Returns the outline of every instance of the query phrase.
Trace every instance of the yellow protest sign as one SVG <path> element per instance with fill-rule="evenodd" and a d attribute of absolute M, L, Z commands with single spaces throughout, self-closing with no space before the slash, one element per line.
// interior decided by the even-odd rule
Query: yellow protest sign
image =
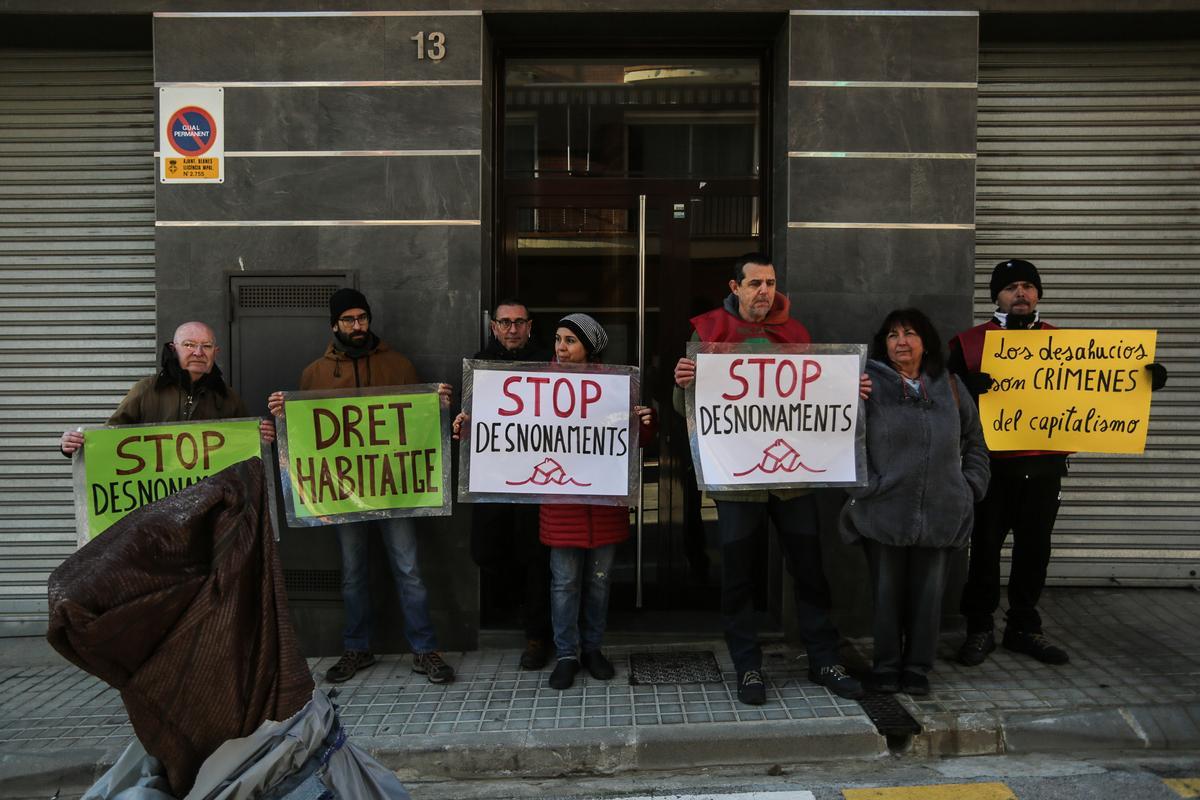
<path fill-rule="evenodd" d="M 988 448 L 994 451 L 1031 450 L 1139 453 L 1144 451 L 1150 407 L 1150 373 L 1144 368 L 1155 360 L 1156 330 L 1044 330 L 1027 331 L 987 330 L 981 369 L 993 378 L 991 390 L 980 396 L 980 415 Z"/>

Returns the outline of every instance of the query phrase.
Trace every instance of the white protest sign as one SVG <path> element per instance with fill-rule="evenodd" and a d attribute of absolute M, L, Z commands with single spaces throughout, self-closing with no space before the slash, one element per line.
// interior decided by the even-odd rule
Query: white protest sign
<path fill-rule="evenodd" d="M 515 365 L 499 362 L 465 361 L 464 387 L 470 387 L 467 430 L 463 433 L 459 500 L 472 501 L 543 502 L 565 497 L 569 502 L 626 504 L 632 502 L 637 486 L 630 473 L 638 445 L 631 411 L 638 370 L 631 367 L 604 367 L 597 365 Z"/>
<path fill-rule="evenodd" d="M 725 490 L 822 485 L 855 485 L 860 482 L 859 385 L 864 349 L 862 345 L 695 345 L 696 378 L 688 393 L 688 421 L 700 488 L 708 490 Z"/>

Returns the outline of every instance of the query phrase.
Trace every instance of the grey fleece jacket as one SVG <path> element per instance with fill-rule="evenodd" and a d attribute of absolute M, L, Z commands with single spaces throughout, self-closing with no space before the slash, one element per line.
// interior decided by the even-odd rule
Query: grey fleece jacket
<path fill-rule="evenodd" d="M 961 380 L 945 370 L 935 379 L 922 374 L 927 400 L 904 384 L 901 376 L 890 365 L 871 359 L 865 367 L 874 384 L 867 406 L 868 486 L 848 489 L 851 499 L 841 511 L 840 527 L 843 538 L 852 543 L 864 537 L 892 546 L 959 547 L 967 544 L 973 523 L 974 504 L 984 496 L 990 477 L 990 465 L 977 410 Z M 958 383 L 958 402 L 951 389 L 950 379 Z"/>

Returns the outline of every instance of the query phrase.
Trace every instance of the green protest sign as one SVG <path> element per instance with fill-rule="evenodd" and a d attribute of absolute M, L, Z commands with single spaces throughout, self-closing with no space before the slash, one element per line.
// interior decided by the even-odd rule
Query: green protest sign
<path fill-rule="evenodd" d="M 280 462 L 289 522 L 301 525 L 320 525 L 382 517 L 449 513 L 449 496 L 445 491 L 449 466 L 442 457 L 447 448 L 444 415 L 435 384 L 342 392 L 286 393 L 282 422 Z"/>
<path fill-rule="evenodd" d="M 74 476 L 77 519 L 81 543 L 94 537 L 137 508 L 157 501 L 243 460 L 261 455 L 258 419 L 247 419 L 97 428 L 84 431 L 84 447 L 75 460 Z"/>

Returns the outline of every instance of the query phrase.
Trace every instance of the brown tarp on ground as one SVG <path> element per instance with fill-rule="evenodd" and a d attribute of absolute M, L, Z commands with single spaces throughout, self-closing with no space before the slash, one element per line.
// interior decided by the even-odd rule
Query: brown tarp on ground
<path fill-rule="evenodd" d="M 49 578 L 49 643 L 66 658 L 119 690 L 135 732 L 147 751 L 164 763 L 173 793 L 180 797 L 187 793 L 202 762 L 226 740 L 250 735 L 266 720 L 288 720 L 311 699 L 314 685 L 290 622 L 282 574 L 268 512 L 262 461 L 251 458 L 125 517 L 67 559 Z"/>

